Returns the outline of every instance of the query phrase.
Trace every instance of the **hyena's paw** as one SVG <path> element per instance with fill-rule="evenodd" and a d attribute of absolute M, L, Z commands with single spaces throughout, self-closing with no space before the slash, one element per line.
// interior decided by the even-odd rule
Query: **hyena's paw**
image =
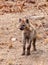
<path fill-rule="evenodd" d="M 24 53 L 22 53 L 22 56 L 26 54 Z"/>
<path fill-rule="evenodd" d="M 31 53 L 27 53 L 27 56 L 31 55 L 29 54 Z"/>

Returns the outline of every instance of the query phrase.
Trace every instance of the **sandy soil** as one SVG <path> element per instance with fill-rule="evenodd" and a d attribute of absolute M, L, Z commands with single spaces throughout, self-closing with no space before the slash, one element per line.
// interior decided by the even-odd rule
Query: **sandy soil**
<path fill-rule="evenodd" d="M 0 15 L 0 65 L 47 65 L 48 63 L 48 14 L 47 9 L 45 12 L 44 10 L 42 11 L 35 8 L 31 9 L 32 8 L 28 9 L 28 8 L 24 11 L 26 12 L 18 13 L 5 13 L 2 15 Z M 25 56 L 21 56 L 22 52 L 22 44 L 23 46 L 22 41 L 22 32 L 18 29 L 19 21 L 18 23 L 19 18 L 23 18 L 24 17 L 28 17 L 35 27 L 36 27 L 38 34 L 36 43 L 37 51 L 33 51 L 32 47 L 31 50 L 31 55 L 30 56 L 26 56 L 25 54 Z M 42 17 L 42 15 L 46 18 L 42 19 L 32 19 L 31 21 L 30 15 L 32 18 L 33 15 L 38 16 L 36 15 L 41 15 Z"/>

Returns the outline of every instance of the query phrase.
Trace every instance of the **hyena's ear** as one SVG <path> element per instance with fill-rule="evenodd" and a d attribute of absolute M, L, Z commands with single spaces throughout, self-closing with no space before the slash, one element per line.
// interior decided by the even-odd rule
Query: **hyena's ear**
<path fill-rule="evenodd" d="M 29 21 L 30 20 L 26 19 L 26 23 L 29 23 Z"/>
<path fill-rule="evenodd" d="M 20 17 L 19 22 L 21 22 L 21 18 Z"/>

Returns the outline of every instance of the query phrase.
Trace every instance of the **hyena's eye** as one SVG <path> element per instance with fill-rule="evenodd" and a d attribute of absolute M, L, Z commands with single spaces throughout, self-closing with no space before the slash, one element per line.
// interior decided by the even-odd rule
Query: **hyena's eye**
<path fill-rule="evenodd" d="M 30 20 L 26 19 L 26 23 L 29 23 L 29 21 Z"/>

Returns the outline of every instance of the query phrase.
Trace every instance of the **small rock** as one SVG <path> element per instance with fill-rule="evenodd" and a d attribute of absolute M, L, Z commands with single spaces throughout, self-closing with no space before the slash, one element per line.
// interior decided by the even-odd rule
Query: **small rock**
<path fill-rule="evenodd" d="M 13 48 L 13 45 L 11 43 L 9 46 L 9 49 Z"/>
<path fill-rule="evenodd" d="M 11 38 L 11 39 L 13 42 L 16 41 L 16 38 Z"/>
<path fill-rule="evenodd" d="M 43 40 L 46 42 L 44 43 L 48 43 L 48 38 L 47 38 Z"/>

